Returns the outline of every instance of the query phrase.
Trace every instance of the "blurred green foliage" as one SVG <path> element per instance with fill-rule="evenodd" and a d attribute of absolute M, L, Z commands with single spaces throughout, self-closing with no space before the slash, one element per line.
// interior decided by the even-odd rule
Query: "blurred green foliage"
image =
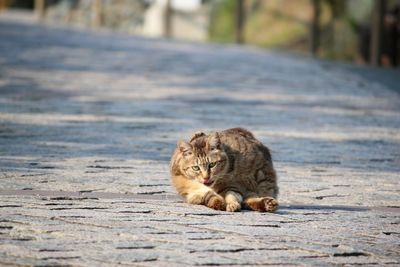
<path fill-rule="evenodd" d="M 244 28 L 244 35 L 245 43 L 268 48 L 281 49 L 303 53 L 308 53 L 310 45 L 310 26 L 313 12 L 311 0 L 244 0 L 245 6 L 246 20 Z M 373 0 L 321 0 L 320 26 L 320 46 L 317 54 L 324 58 L 349 60 L 354 61 L 359 60 L 360 27 L 368 27 Z M 233 42 L 235 34 L 235 20 L 236 0 L 220 0 L 214 6 L 210 26 L 210 40 L 216 42 Z"/>
<path fill-rule="evenodd" d="M 211 15 L 210 32 L 210 40 L 216 42 L 234 42 L 234 26 L 236 5 L 236 1 L 232 0 L 222 0 L 215 5 Z"/>

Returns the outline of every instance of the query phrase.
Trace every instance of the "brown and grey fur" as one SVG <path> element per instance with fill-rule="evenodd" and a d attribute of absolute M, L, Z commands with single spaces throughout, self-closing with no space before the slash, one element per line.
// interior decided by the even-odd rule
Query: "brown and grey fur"
<path fill-rule="evenodd" d="M 254 210 L 271 212 L 276 210 L 278 206 L 276 199 L 278 193 L 277 180 L 269 149 L 254 137 L 252 133 L 245 129 L 239 128 L 235 128 L 207 134 L 201 132 L 194 134 L 189 142 L 179 141 L 171 160 L 171 168 L 172 182 L 178 192 L 188 203 L 204 205 L 217 210 L 238 211 L 243 207 Z"/>

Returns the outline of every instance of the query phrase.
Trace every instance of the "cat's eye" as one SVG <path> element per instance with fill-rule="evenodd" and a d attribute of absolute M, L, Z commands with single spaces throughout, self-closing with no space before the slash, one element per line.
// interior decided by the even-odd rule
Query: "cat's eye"
<path fill-rule="evenodd" d="M 213 163 L 209 163 L 209 168 L 212 168 L 216 166 L 216 162 L 211 162 Z"/>
<path fill-rule="evenodd" d="M 192 168 L 194 171 L 198 171 L 201 169 L 197 166 L 192 166 Z"/>

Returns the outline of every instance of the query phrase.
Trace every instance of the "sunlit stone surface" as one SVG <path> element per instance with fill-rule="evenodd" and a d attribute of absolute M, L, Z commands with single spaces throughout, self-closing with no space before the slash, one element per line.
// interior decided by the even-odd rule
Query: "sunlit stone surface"
<path fill-rule="evenodd" d="M 102 32 L 96 33 L 39 25 L 0 13 L 0 265 L 74 266 L 133 265 L 147 266 L 228 265 L 399 265 L 400 122 L 399 73 L 320 61 L 251 48 L 213 45 L 204 45 L 135 37 Z M 182 203 L 169 183 L 169 158 L 178 139 L 187 138 L 193 131 L 223 129 L 234 126 L 246 127 L 271 148 L 279 177 L 281 209 L 276 214 L 263 214 L 254 212 L 228 213 Z"/>

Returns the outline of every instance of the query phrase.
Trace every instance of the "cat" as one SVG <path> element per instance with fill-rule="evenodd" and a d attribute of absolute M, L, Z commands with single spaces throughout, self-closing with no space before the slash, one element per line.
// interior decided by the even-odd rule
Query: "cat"
<path fill-rule="evenodd" d="M 215 210 L 225 210 L 231 212 L 239 211 L 244 208 L 262 212 L 273 212 L 279 207 L 276 199 L 278 192 L 277 179 L 269 149 L 256 139 L 252 133 L 242 128 L 233 128 L 222 131 L 206 134 L 202 132 L 198 132 L 193 135 L 189 142 L 179 141 L 171 159 L 171 169 L 172 183 L 179 194 L 190 204 L 204 205 Z"/>

